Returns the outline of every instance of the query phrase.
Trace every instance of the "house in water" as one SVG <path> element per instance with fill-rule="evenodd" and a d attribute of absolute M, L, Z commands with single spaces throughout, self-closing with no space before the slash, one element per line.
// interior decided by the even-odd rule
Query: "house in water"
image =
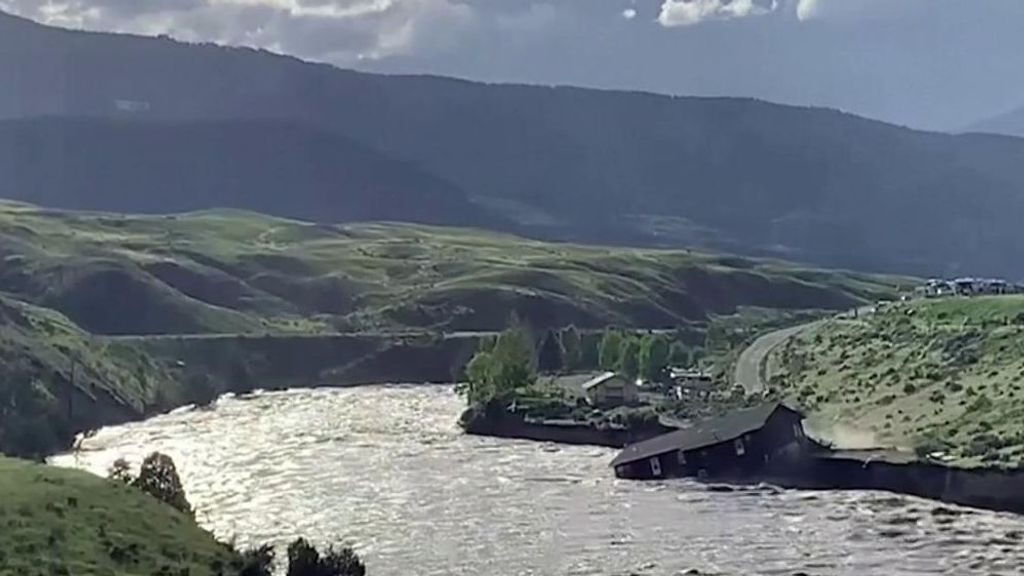
<path fill-rule="evenodd" d="M 738 410 L 721 417 L 696 422 L 692 426 L 675 431 L 626 447 L 611 463 L 617 477 L 636 480 L 676 477 L 740 477 L 758 472 L 774 461 L 798 457 L 814 443 L 806 439 L 802 424 L 803 414 L 780 403 L 772 403 L 752 408 Z"/>
<path fill-rule="evenodd" d="M 584 383 L 582 387 L 586 397 L 590 404 L 596 406 L 617 406 L 635 404 L 639 401 L 639 392 L 637 383 L 631 379 L 620 375 L 615 372 L 607 372 Z"/>

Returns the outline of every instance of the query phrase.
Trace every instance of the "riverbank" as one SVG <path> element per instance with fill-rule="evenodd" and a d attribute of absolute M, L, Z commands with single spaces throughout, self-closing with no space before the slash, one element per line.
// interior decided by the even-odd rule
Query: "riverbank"
<path fill-rule="evenodd" d="M 239 556 L 229 546 L 217 542 L 213 535 L 199 527 L 192 518 L 162 503 L 139 490 L 86 473 L 0 457 L 0 569 L 0 573 L 22 576 L 50 576 L 64 574 L 187 574 L 194 576 L 215 576 L 239 570 Z"/>
<path fill-rule="evenodd" d="M 951 504 L 996 511 L 1024 514 L 1024 470 L 1010 470 L 988 467 L 971 469 L 951 467 L 919 459 L 911 454 L 880 451 L 839 451 L 823 450 L 744 477 L 707 477 L 708 482 L 731 482 L 737 484 L 766 483 L 789 489 L 822 490 L 873 490 L 925 498 Z M 619 448 L 674 430 L 663 425 L 637 430 L 622 428 L 601 429 L 581 423 L 553 421 L 531 421 L 517 415 L 496 412 L 486 417 L 464 418 L 463 427 L 468 434 L 501 438 L 528 440 L 569 445 L 586 445 Z"/>
<path fill-rule="evenodd" d="M 472 410 L 467 410 L 460 419 L 460 424 L 466 433 L 479 436 L 547 442 L 569 445 L 587 445 L 621 449 L 629 444 L 642 441 L 674 429 L 660 424 L 649 425 L 639 428 L 617 427 L 599 427 L 589 424 L 571 421 L 551 420 L 531 420 L 519 415 L 496 410 L 489 413 L 474 414 Z"/>
<path fill-rule="evenodd" d="M 962 469 L 916 459 L 911 455 L 873 451 L 839 451 L 810 457 L 800 462 L 788 462 L 784 468 L 768 469 L 764 473 L 743 479 L 732 479 L 743 483 L 762 482 L 788 489 L 841 491 L 854 490 L 872 490 L 919 497 L 955 505 L 1001 512 L 1024 514 L 1024 470 L 1011 470 L 992 468 Z"/>

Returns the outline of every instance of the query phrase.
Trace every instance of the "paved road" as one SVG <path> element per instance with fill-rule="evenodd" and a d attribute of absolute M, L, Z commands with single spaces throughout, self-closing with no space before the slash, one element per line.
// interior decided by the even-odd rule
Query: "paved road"
<path fill-rule="evenodd" d="M 797 334 L 818 324 L 819 321 L 771 332 L 760 337 L 742 352 L 737 363 L 734 377 L 735 383 L 743 386 L 747 394 L 763 393 L 766 388 L 766 383 L 762 380 L 761 367 L 770 352 Z"/>
<path fill-rule="evenodd" d="M 766 334 L 760 337 L 740 354 L 734 374 L 734 383 L 743 386 L 747 394 L 763 393 L 767 387 L 761 369 L 767 357 L 773 350 L 782 345 L 791 338 L 810 328 L 820 325 L 825 319 L 784 329 Z M 861 317 L 874 313 L 876 309 L 872 306 L 866 306 L 858 309 L 854 312 L 845 312 L 836 316 L 840 318 Z"/>

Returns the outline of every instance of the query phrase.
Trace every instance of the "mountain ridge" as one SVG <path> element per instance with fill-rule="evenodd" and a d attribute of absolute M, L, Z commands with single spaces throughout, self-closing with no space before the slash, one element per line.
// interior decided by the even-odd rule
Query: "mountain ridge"
<path fill-rule="evenodd" d="M 506 229 L 548 240 L 651 246 L 690 246 L 799 260 L 827 266 L 928 275 L 979 274 L 1022 276 L 1024 270 L 1007 247 L 1024 244 L 1015 216 L 1024 213 L 1024 141 L 916 131 L 830 109 L 778 105 L 751 99 L 690 97 L 566 87 L 490 84 L 432 76 L 385 76 L 336 68 L 254 49 L 185 44 L 166 39 L 64 31 L 34 25 L 30 30 L 0 38 L 0 79 L 9 78 L 12 89 L 0 95 L 0 116 L 79 116 L 183 122 L 276 120 L 338 135 L 395 161 L 404 163 L 458 189 L 470 204 L 454 224 Z M 330 221 L 332 198 L 300 207 Z M 410 191 L 405 211 L 430 210 L 430 195 L 417 198 Z M 405 219 L 398 213 L 374 219 Z"/>

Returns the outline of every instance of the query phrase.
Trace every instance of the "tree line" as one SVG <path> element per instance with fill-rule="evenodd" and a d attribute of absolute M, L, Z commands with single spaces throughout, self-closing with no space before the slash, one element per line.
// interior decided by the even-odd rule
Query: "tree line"
<path fill-rule="evenodd" d="M 537 346 L 528 328 L 518 318 L 513 317 L 508 328 L 498 336 L 481 340 L 478 350 L 465 367 L 465 379 L 455 388 L 471 406 L 483 406 L 494 400 L 508 401 L 519 391 L 529 388 L 535 384 L 540 373 L 553 374 L 598 369 L 617 372 L 629 378 L 640 378 L 652 382 L 667 382 L 670 367 L 692 368 L 698 365 L 703 356 L 703 348 L 689 346 L 668 334 L 654 333 L 641 334 L 634 331 L 608 328 L 598 340 L 587 343 L 576 326 L 547 330 Z"/>

